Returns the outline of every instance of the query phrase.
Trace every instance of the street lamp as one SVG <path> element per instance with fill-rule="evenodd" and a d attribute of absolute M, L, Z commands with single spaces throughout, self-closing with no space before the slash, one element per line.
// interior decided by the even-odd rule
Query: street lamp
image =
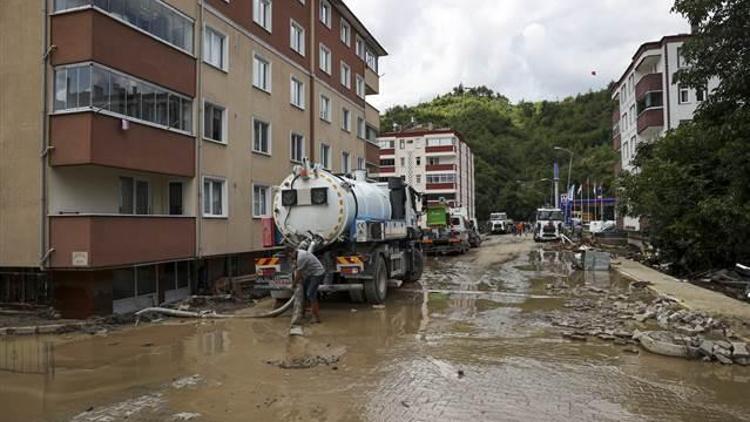
<path fill-rule="evenodd" d="M 570 190 L 571 180 L 571 171 L 573 162 L 573 158 L 574 154 L 571 150 L 561 147 L 558 146 L 554 146 L 554 150 L 559 151 L 563 151 L 568 153 L 570 157 L 568 172 L 567 189 L 568 192 Z"/>

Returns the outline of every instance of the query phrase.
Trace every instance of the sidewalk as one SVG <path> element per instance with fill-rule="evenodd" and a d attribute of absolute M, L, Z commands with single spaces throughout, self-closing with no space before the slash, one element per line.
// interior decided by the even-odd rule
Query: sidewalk
<path fill-rule="evenodd" d="M 711 314 L 717 314 L 727 317 L 736 318 L 750 323 L 750 304 L 728 297 L 722 294 L 687 283 L 657 271 L 651 268 L 631 260 L 619 258 L 620 265 L 613 265 L 613 269 L 625 276 L 638 281 L 647 281 L 653 284 L 649 287 L 654 291 L 674 298 L 687 308 L 696 311 L 701 311 Z"/>

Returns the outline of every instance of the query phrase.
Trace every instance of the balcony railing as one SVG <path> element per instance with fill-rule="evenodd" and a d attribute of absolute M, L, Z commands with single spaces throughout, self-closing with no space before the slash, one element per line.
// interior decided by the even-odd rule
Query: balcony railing
<path fill-rule="evenodd" d="M 454 164 L 431 164 L 433 165 L 428 164 L 425 168 L 427 172 L 448 171 L 456 171 L 458 167 Z"/>
<path fill-rule="evenodd" d="M 381 149 L 380 151 L 380 155 L 382 156 L 387 155 L 385 156 L 391 155 L 395 155 L 395 149 L 393 148 L 389 148 L 387 149 Z"/>
<path fill-rule="evenodd" d="M 51 256 L 51 266 L 55 268 L 91 268 L 112 267 L 189 258 L 195 255 L 195 217 L 169 216 L 97 215 L 50 216 L 50 243 L 54 251 Z"/>
<path fill-rule="evenodd" d="M 430 191 L 431 190 L 455 190 L 456 188 L 456 183 L 427 183 L 426 186 L 426 190 Z"/>
<path fill-rule="evenodd" d="M 652 74 L 648 74 L 642 77 L 637 83 L 635 89 L 636 100 L 642 99 L 644 95 L 648 92 L 657 91 L 663 91 L 662 73 L 654 73 Z"/>
<path fill-rule="evenodd" d="M 664 127 L 664 112 L 663 107 L 656 107 L 644 110 L 641 114 L 638 115 L 637 122 L 637 130 L 639 134 L 652 127 L 659 128 Z"/>
<path fill-rule="evenodd" d="M 379 172 L 382 174 L 390 174 L 395 173 L 395 167 L 385 167 L 381 166 Z"/>
<path fill-rule="evenodd" d="M 153 127 L 149 125 L 130 122 L 124 127 L 121 119 L 107 115 L 90 112 L 54 115 L 50 118 L 50 142 L 54 148 L 50 155 L 50 165 L 55 166 L 82 165 L 97 165 L 178 176 L 193 177 L 195 173 L 195 147 L 194 138 L 176 132 Z"/>
<path fill-rule="evenodd" d="M 428 146 L 425 148 L 425 152 L 429 154 L 430 153 L 438 153 L 451 152 L 455 152 L 456 150 L 454 145 L 442 145 L 440 146 Z"/>

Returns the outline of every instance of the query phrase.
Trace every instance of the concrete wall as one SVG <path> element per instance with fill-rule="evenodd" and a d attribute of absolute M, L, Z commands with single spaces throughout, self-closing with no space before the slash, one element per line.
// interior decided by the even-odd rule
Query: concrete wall
<path fill-rule="evenodd" d="M 0 5 L 0 267 L 16 266 L 21 267 L 37 266 L 42 255 L 40 243 L 41 219 L 41 161 L 40 157 L 42 130 L 42 77 L 41 58 L 43 54 L 43 12 L 39 1 L 19 0 L 1 0 Z"/>

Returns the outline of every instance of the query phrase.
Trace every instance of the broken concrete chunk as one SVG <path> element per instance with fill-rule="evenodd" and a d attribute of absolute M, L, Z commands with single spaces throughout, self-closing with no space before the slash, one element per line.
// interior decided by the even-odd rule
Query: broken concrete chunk
<path fill-rule="evenodd" d="M 731 359 L 725 356 L 720 354 L 716 354 L 715 356 L 716 358 L 721 364 L 726 365 L 730 365 L 734 362 Z"/>
<path fill-rule="evenodd" d="M 748 351 L 747 344 L 740 342 L 732 342 L 732 358 L 750 358 L 750 351 Z"/>

